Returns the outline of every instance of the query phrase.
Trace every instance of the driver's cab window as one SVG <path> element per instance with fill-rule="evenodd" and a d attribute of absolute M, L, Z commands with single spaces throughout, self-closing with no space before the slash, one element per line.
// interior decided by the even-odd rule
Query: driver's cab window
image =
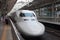
<path fill-rule="evenodd" d="M 24 13 L 20 13 L 20 15 L 21 17 L 25 17 Z"/>
<path fill-rule="evenodd" d="M 32 13 L 20 13 L 20 15 L 18 16 L 23 17 L 34 17 L 36 16 Z"/>

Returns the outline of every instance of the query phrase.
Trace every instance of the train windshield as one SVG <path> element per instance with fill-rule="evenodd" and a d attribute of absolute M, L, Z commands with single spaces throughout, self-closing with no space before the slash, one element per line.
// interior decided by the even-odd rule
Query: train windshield
<path fill-rule="evenodd" d="M 36 16 L 32 13 L 20 13 L 20 16 L 23 17 L 34 17 Z"/>

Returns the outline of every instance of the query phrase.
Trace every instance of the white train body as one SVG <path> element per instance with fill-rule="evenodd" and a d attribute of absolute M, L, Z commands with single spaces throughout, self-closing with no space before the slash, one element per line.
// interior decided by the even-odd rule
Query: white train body
<path fill-rule="evenodd" d="M 38 36 L 43 35 L 45 31 L 45 27 L 42 23 L 38 22 L 36 15 L 33 11 L 25 10 L 19 10 L 18 12 L 17 10 L 15 14 L 14 12 L 14 19 L 16 20 L 16 24 L 19 26 L 17 28 L 24 34 L 30 36 Z"/>

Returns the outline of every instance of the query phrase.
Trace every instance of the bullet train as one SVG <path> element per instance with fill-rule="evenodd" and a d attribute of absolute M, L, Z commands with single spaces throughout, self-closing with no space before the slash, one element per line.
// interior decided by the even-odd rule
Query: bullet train
<path fill-rule="evenodd" d="M 13 18 L 14 18 L 16 26 L 17 24 L 17 29 L 23 34 L 29 36 L 39 36 L 43 35 L 45 31 L 45 27 L 42 23 L 38 22 L 36 14 L 35 15 L 34 11 L 26 10 L 19 10 L 15 12 L 11 15 L 12 17 Z"/>

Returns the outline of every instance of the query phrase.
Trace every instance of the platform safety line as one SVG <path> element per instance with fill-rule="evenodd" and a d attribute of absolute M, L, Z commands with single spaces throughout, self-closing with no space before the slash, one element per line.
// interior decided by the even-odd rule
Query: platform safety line
<path fill-rule="evenodd" d="M 13 27 L 15 32 L 18 39 L 19 40 L 21 40 L 19 36 L 17 35 L 19 34 L 15 26 L 11 20 L 12 19 L 9 19 Z"/>
<path fill-rule="evenodd" d="M 1 40 L 6 40 L 6 36 L 8 28 L 7 25 L 4 25 L 3 32 L 2 31 L 2 36 Z"/>

